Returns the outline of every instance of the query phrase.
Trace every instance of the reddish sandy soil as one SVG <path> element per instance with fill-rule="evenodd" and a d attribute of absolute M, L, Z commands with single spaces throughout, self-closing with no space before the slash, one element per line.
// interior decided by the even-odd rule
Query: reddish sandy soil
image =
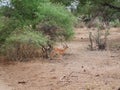
<path fill-rule="evenodd" d="M 62 60 L 50 60 L 36 59 L 29 62 L 14 62 L 6 63 L 5 61 L 0 63 L 0 90 L 120 90 L 120 39 L 120 28 L 113 28 L 110 30 L 110 34 L 108 37 L 109 41 L 108 42 L 108 50 L 104 51 L 96 51 L 98 50 L 92 51 L 88 50 L 89 41 L 88 37 L 89 33 L 90 30 L 85 28 L 77 29 L 75 29 L 76 34 L 74 40 L 68 43 L 69 48 Z M 1 60 L 2 62 L 2 58 L 0 58 Z"/>

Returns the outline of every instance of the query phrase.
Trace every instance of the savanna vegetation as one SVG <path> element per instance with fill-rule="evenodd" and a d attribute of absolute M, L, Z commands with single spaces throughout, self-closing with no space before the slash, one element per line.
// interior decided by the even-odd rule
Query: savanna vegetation
<path fill-rule="evenodd" d="M 0 90 L 120 90 L 120 0 L 0 0 Z"/>
<path fill-rule="evenodd" d="M 22 59 L 31 57 L 32 54 L 33 58 L 36 53 L 34 52 L 36 47 L 36 49 L 40 48 L 42 53 L 46 53 L 44 57 L 49 57 L 47 56 L 48 54 L 47 53 L 49 53 L 56 41 L 65 41 L 70 39 L 73 35 L 73 26 L 75 21 L 75 17 L 70 13 L 66 10 L 64 5 L 56 4 L 51 3 L 49 0 L 36 0 L 38 1 L 30 0 L 32 1 L 26 0 L 11 0 L 9 4 L 1 7 L 1 16 L 0 35 L 0 40 L 2 53 L 6 54 L 7 55 L 9 59 L 22 60 Z"/>
<path fill-rule="evenodd" d="M 97 17 L 101 22 L 105 22 L 106 25 L 116 26 L 120 26 L 120 1 L 118 0 L 10 0 L 4 5 L 2 4 L 5 0 L 0 0 L 1 4 L 0 8 L 0 51 L 1 53 L 6 55 L 8 59 L 13 60 L 25 60 L 29 58 L 37 57 L 39 56 L 48 58 L 50 53 L 54 46 L 57 42 L 62 42 L 66 41 L 71 40 L 74 34 L 74 30 L 73 29 L 76 23 L 85 22 L 86 25 L 92 26 L 91 24 Z M 98 27 L 98 24 L 94 26 Z M 77 19 L 81 21 L 77 21 L 77 20 Z"/>

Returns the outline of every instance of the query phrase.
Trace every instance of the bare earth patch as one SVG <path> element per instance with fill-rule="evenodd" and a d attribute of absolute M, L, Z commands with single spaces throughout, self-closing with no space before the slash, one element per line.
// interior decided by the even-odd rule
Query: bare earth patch
<path fill-rule="evenodd" d="M 0 90 L 118 90 L 119 87 L 120 89 L 120 48 L 119 50 L 120 42 L 120 28 L 114 28 L 110 30 L 109 41 L 109 47 L 107 51 L 90 51 L 87 49 L 89 44 L 89 38 L 88 40 L 89 30 L 85 28 L 80 28 L 82 29 L 75 29 L 76 34 L 74 40 L 68 43 L 69 49 L 66 54 L 63 58 L 63 60 L 43 60 L 39 59 L 33 60 L 30 62 L 17 62 L 7 63 L 5 62 L 0 64 L 0 84 L 3 86 L 0 86 Z M 117 45 L 119 47 L 116 47 L 116 43 Z M 110 49 L 113 48 L 112 50 Z"/>

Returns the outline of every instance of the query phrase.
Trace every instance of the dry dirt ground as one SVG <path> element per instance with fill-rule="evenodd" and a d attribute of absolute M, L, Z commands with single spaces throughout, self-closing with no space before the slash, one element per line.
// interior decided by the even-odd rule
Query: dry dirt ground
<path fill-rule="evenodd" d="M 89 44 L 88 34 L 90 30 L 85 28 L 77 28 L 79 29 L 75 29 L 75 35 L 74 40 L 68 43 L 69 48 L 62 60 L 48 60 L 36 59 L 29 62 L 12 62 L 6 63 L 4 60 L 2 63 L 2 58 L 0 58 L 1 59 L 0 70 L 0 90 L 120 90 L 120 28 L 113 28 L 110 30 L 110 34 L 108 37 L 109 41 L 108 42 L 108 50 L 99 51 L 95 50 L 96 51 L 91 51 L 87 49 Z"/>

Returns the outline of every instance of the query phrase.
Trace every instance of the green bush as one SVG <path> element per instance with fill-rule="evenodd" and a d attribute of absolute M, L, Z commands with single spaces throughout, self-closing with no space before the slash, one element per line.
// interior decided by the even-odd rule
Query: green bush
<path fill-rule="evenodd" d="M 19 29 L 17 29 L 13 32 L 11 34 L 6 40 L 7 43 L 10 44 L 14 44 L 14 42 L 18 42 L 23 43 L 32 44 L 36 46 L 46 45 L 47 39 L 47 38 L 40 33 L 38 33 L 34 31 L 33 31 L 31 27 L 26 26 L 21 29 L 17 28 Z"/>
<path fill-rule="evenodd" d="M 22 23 L 19 21 L 15 19 L 12 19 L 4 18 L 4 21 L 0 31 L 1 36 L 0 37 L 0 42 L 4 42 L 5 41 L 8 36 L 9 38 L 9 36 L 16 28 L 21 26 Z"/>
<path fill-rule="evenodd" d="M 47 41 L 48 39 L 40 33 L 34 32 L 33 29 L 32 31 L 30 27 L 25 27 L 22 29 L 18 29 L 11 33 L 11 34 L 6 40 L 3 46 L 2 45 L 2 49 L 4 53 L 7 57 L 7 59 L 12 60 L 26 60 L 28 58 L 32 58 L 38 55 L 39 56 L 42 52 L 43 51 L 39 51 L 39 52 L 37 51 L 42 49 L 42 45 L 43 46 L 47 44 Z"/>
<path fill-rule="evenodd" d="M 47 24 L 48 26 L 52 26 L 59 27 L 60 31 L 59 30 L 60 34 L 58 35 L 62 35 L 65 39 L 65 40 L 70 39 L 73 35 L 73 28 L 75 20 L 75 17 L 65 9 L 65 7 L 59 4 L 53 4 L 48 1 L 50 0 L 36 0 L 38 1 L 31 0 L 31 2 L 28 1 L 30 0 L 11 0 L 11 5 L 15 6 L 14 7 L 14 8 L 9 7 L 12 12 L 9 13 L 9 17 L 10 16 L 8 20 L 4 23 L 5 25 L 2 29 L 0 33 L 3 35 L 0 37 L 0 41 L 2 41 L 4 42 L 7 37 L 8 37 L 10 33 L 16 29 L 18 27 L 23 27 L 25 25 L 32 25 L 33 28 L 36 29 L 36 25 L 37 25 L 42 22 L 42 23 L 46 25 Z M 5 10 L 4 13 L 6 10 L 5 8 Z"/>
<path fill-rule="evenodd" d="M 43 24 L 47 24 L 48 26 L 50 25 L 55 26 L 60 28 L 58 29 L 62 29 L 62 31 L 60 35 L 64 35 L 63 36 L 66 40 L 71 38 L 71 35 L 72 37 L 74 33 L 73 32 L 73 28 L 75 20 L 76 20 L 74 16 L 65 9 L 65 7 L 60 5 L 61 4 L 55 4 L 57 5 L 50 3 L 41 3 L 38 8 L 39 11 L 38 11 L 37 15 L 42 22 Z"/>

